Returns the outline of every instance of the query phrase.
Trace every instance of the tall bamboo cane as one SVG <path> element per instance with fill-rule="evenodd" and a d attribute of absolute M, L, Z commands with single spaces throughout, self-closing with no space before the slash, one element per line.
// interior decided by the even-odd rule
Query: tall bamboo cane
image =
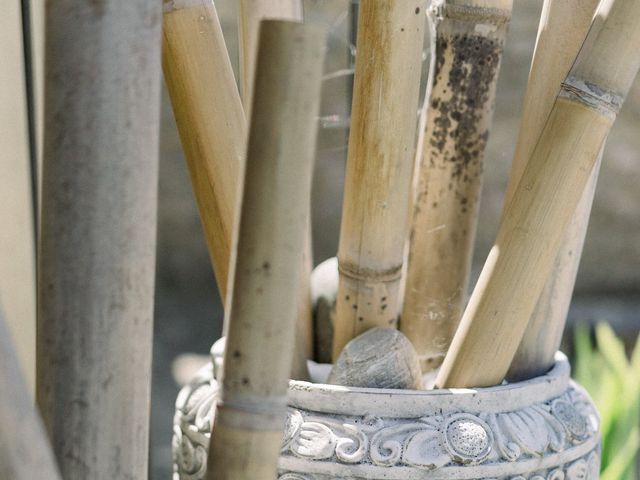
<path fill-rule="evenodd" d="M 250 108 L 252 101 L 253 80 L 255 73 L 255 65 L 257 53 L 259 28 L 262 19 L 272 19 L 302 21 L 302 0 L 241 0 L 239 4 L 240 81 L 246 117 L 250 118 Z M 313 327 L 310 285 L 310 279 L 312 267 L 312 251 L 311 226 L 310 221 L 305 242 L 306 246 L 301 264 L 301 272 L 299 276 L 298 295 L 298 308 L 291 377 L 297 379 L 308 379 L 307 360 L 313 358 Z"/>
<path fill-rule="evenodd" d="M 284 426 L 287 381 L 291 360 L 297 298 L 295 294 L 308 221 L 312 168 L 315 146 L 324 46 L 324 33 L 303 24 L 270 20 L 262 22 L 253 107 L 240 221 L 235 236 L 233 291 L 227 302 L 228 329 L 224 364 L 222 396 L 217 409 L 210 447 L 207 478 L 220 480 L 275 479 Z"/>
<path fill-rule="evenodd" d="M 161 5 L 154 0 L 129 1 L 105 0 L 98 2 L 48 2 L 46 15 L 45 124 L 41 229 L 38 280 L 37 369 L 37 399 L 64 479 L 118 480 L 147 478 L 155 251 L 160 93 L 160 31 Z"/>
<path fill-rule="evenodd" d="M 236 208 L 239 201 L 238 193 L 244 158 L 246 127 L 245 116 L 215 6 L 211 0 L 172 1 L 165 0 L 163 60 L 163 68 L 190 174 L 221 298 L 226 299 L 233 225 Z M 299 379 L 307 378 L 306 360 L 311 357 L 312 344 L 311 323 L 311 309 L 308 288 L 300 290 L 298 331 L 291 377 Z M 243 60 L 248 64 L 255 61 L 255 45 L 249 40 L 253 38 L 245 29 L 248 40 L 244 45 L 253 45 L 254 51 L 244 53 Z M 258 12 L 251 11 L 252 26 L 257 28 Z M 310 275 L 310 254 L 306 254 L 307 264 L 306 278 Z"/>
<path fill-rule="evenodd" d="M 346 343 L 359 334 L 375 326 L 396 326 L 399 304 L 399 290 L 406 234 L 417 117 L 421 56 L 424 32 L 426 2 L 422 0 L 396 0 L 385 2 L 362 0 L 359 10 L 355 79 L 351 126 L 338 259 L 340 273 L 332 353 L 334 361 Z"/>
<path fill-rule="evenodd" d="M 566 78 L 510 203 L 506 208 L 495 244 L 490 253 L 436 381 L 438 387 L 473 387 L 499 384 L 505 376 L 558 253 L 563 236 L 587 183 L 602 146 L 640 65 L 640 3 L 635 0 L 603 0 L 577 58 Z"/>
<path fill-rule="evenodd" d="M 24 378 L 19 360 L 11 341 L 11 334 L 0 311 L 0 426 L 0 478 L 8 480 L 31 480 L 37 478 L 43 478 L 49 480 L 60 480 L 59 472 L 41 420 L 33 404 L 32 395 Z"/>
<path fill-rule="evenodd" d="M 505 206 L 510 202 L 525 165 L 533 150 L 559 91 L 562 81 L 567 74 L 586 36 L 599 0 L 545 0 L 523 108 L 521 125 L 505 200 Z M 597 162 L 563 240 L 562 245 L 551 274 L 543 289 L 507 376 L 510 380 L 521 380 L 541 375 L 552 366 L 555 353 L 559 347 L 570 303 L 593 199 L 601 158 Z"/>
<path fill-rule="evenodd" d="M 30 112 L 25 101 L 29 93 L 27 88 L 23 39 L 23 28 L 20 11 L 20 2 L 5 2 L 0 21 L 0 59 L 0 179 L 0 225 L 4 225 L 0 232 L 0 293 L 9 330 L 13 336 L 16 349 L 32 395 L 35 394 L 35 356 L 36 316 L 34 200 L 33 172 L 30 168 L 30 161 L 35 152 L 31 151 L 29 124 Z"/>
<path fill-rule="evenodd" d="M 213 267 L 221 297 L 226 298 L 232 232 L 245 149 L 246 133 L 245 117 L 218 17 L 212 0 L 165 0 L 163 22 L 163 69 L 200 214 Z"/>
<path fill-rule="evenodd" d="M 513 0 L 435 0 L 431 8 L 429 17 L 436 37 L 432 42 L 432 53 L 435 57 L 435 70 L 432 74 L 426 113 L 427 117 L 422 156 L 418 161 L 417 182 L 413 209 L 405 295 L 400 328 L 413 343 L 420 356 L 423 371 L 429 371 L 440 366 L 459 322 L 466 296 L 476 228 L 482 178 L 484 152 L 491 127 L 495 100 L 495 92 L 504 44 Z"/>

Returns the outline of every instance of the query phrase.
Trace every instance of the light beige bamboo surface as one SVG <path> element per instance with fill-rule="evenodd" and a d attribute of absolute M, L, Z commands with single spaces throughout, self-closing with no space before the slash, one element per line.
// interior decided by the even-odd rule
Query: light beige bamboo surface
<path fill-rule="evenodd" d="M 252 100 L 253 82 L 257 52 L 257 42 L 261 20 L 272 19 L 302 21 L 302 5 L 301 0 L 241 0 L 239 4 L 239 16 L 240 82 L 242 89 L 242 96 L 246 117 L 250 119 L 250 109 Z M 297 291 L 298 295 L 298 308 L 295 340 L 293 345 L 294 353 L 292 364 L 291 378 L 308 380 L 307 359 L 313 358 L 313 326 L 310 287 L 310 278 L 312 267 L 312 250 L 311 227 L 310 221 L 305 242 L 305 247 Z"/>
<path fill-rule="evenodd" d="M 416 133 L 421 58 L 425 23 L 425 0 L 397 0 L 386 2 L 363 0 L 359 8 L 357 47 L 352 115 L 338 256 L 340 274 L 333 342 L 333 360 L 337 358 L 345 344 L 359 334 L 375 326 L 393 327 L 397 325 L 400 283 L 406 235 Z"/>
<path fill-rule="evenodd" d="M 240 220 L 234 238 L 234 257 L 233 290 L 227 306 L 227 336 L 221 398 L 216 412 L 209 454 L 207 478 L 216 480 L 275 479 L 285 420 L 287 382 L 292 356 L 297 299 L 292 293 L 297 288 L 308 222 L 311 183 L 325 42 L 324 32 L 300 23 L 270 20 L 262 22 L 246 169 Z"/>
<path fill-rule="evenodd" d="M 20 1 L 7 2 L 0 18 L 0 213 L 0 266 L 0 301 L 3 305 L 8 328 L 15 343 L 16 350 L 31 393 L 35 392 L 36 311 L 34 223 L 30 174 L 30 158 L 25 79 L 25 72 Z"/>
<path fill-rule="evenodd" d="M 25 380 L 17 353 L 12 345 L 11 336 L 2 312 L 0 311 L 0 426 L 0 477 L 4 480 L 32 480 L 38 478 L 49 480 L 57 480 L 61 479 L 47 435 L 39 415 L 32 401 L 32 395 Z"/>
<path fill-rule="evenodd" d="M 505 200 L 505 206 L 510 202 L 525 165 L 533 150 L 559 91 L 562 81 L 566 76 L 586 36 L 597 7 L 600 0 L 546 0 L 544 4 L 523 108 L 521 124 Z M 582 250 L 602 156 L 600 155 L 563 240 L 562 245 L 550 276 L 543 289 L 507 376 L 510 380 L 522 380 L 544 374 L 553 364 L 555 352 L 559 348 L 565 324 Z"/>
<path fill-rule="evenodd" d="M 245 116 L 217 14 L 213 2 L 209 0 L 164 0 L 163 39 L 163 69 L 199 210 L 221 298 L 226 298 L 231 241 L 235 213 L 238 202 L 238 186 L 242 173 L 246 136 L 246 125 Z"/>
<path fill-rule="evenodd" d="M 428 372 L 440 366 L 460 320 L 468 285 L 477 220 L 482 178 L 484 153 L 491 128 L 495 99 L 495 92 L 512 4 L 511 0 L 476 1 L 472 0 L 439 0 L 432 3 L 429 17 L 436 38 L 431 43 L 435 67 L 428 90 L 422 155 L 416 159 L 417 168 L 409 246 L 408 264 L 400 329 L 411 340 L 419 354 L 423 371 Z"/>
<path fill-rule="evenodd" d="M 579 55 L 565 80 L 530 159 L 526 165 L 511 202 L 506 208 L 494 246 L 489 255 L 436 381 L 438 387 L 477 387 L 499 384 L 506 374 L 557 254 L 564 234 L 590 176 L 602 146 L 640 65 L 640 30 L 636 27 L 640 19 L 640 2 L 633 0 L 604 0 L 600 5 L 595 19 Z"/>
<path fill-rule="evenodd" d="M 46 11 L 45 126 L 43 161 L 42 208 L 38 263 L 37 370 L 37 400 L 63 478 L 101 480 L 147 479 L 148 475 L 149 430 L 156 238 L 156 224 L 161 73 L 161 4 L 154 0 L 135 1 L 104 0 L 91 5 L 80 2 L 48 2 Z"/>

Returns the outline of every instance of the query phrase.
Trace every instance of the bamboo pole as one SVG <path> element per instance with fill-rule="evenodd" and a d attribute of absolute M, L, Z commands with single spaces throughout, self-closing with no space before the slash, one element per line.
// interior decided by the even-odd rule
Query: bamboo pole
<path fill-rule="evenodd" d="M 257 53 L 259 29 L 261 20 L 270 19 L 302 21 L 303 11 L 301 0 L 241 0 L 239 4 L 240 81 L 244 107 L 247 118 L 250 118 L 250 108 L 252 100 L 253 81 L 255 73 L 255 65 Z M 309 220 L 308 230 L 306 235 L 305 246 L 299 279 L 298 292 L 299 297 L 298 303 L 295 341 L 293 345 L 294 351 L 291 374 L 291 378 L 309 380 L 307 360 L 314 357 L 312 308 L 310 288 L 310 279 L 312 267 L 312 250 L 311 225 Z"/>
<path fill-rule="evenodd" d="M 399 306 L 399 290 L 406 235 L 417 118 L 421 59 L 424 31 L 426 2 L 421 0 L 397 0 L 386 2 L 363 0 L 359 8 L 354 94 L 340 238 L 338 254 L 339 282 L 332 352 L 334 362 L 343 348 L 351 339 L 370 328 L 396 326 Z"/>
<path fill-rule="evenodd" d="M 238 192 L 243 165 L 246 136 L 245 116 L 216 10 L 211 0 L 164 0 L 163 69 L 201 218 L 210 255 L 221 297 L 226 299 L 233 225 L 238 202 Z M 307 379 L 306 359 L 312 357 L 311 307 L 308 289 L 300 288 L 299 321 L 297 328 L 296 354 L 292 363 L 292 378 Z M 306 277 L 310 276 L 310 252 L 305 256 L 308 260 Z M 251 15 L 252 25 L 257 28 L 257 16 Z M 254 53 L 244 54 L 245 58 L 256 58 Z"/>
<path fill-rule="evenodd" d="M 117 480 L 147 478 L 156 221 L 160 80 L 160 29 L 161 5 L 153 0 L 130 2 L 106 0 L 99 2 L 49 2 L 46 13 L 45 124 L 42 219 L 39 260 L 37 350 L 37 399 L 64 479 Z"/>
<path fill-rule="evenodd" d="M 20 2 L 13 1 L 5 3 L 0 20 L 0 215 L 0 293 L 9 330 L 14 339 L 17 353 L 31 393 L 35 394 L 36 307 L 35 268 L 35 236 L 30 163 L 29 118 L 25 72 L 25 60 L 23 42 L 23 26 L 21 21 Z"/>
<path fill-rule="evenodd" d="M 252 118 L 241 212 L 235 238 L 233 289 L 227 304 L 228 328 L 224 365 L 222 394 L 217 408 L 209 454 L 207 479 L 275 479 L 285 419 L 287 380 L 291 360 L 297 298 L 294 294 L 303 254 L 304 237 L 308 221 L 312 168 L 315 146 L 325 34 L 304 24 L 270 20 L 262 22 Z"/>
<path fill-rule="evenodd" d="M 432 74 L 427 107 L 422 157 L 417 160 L 418 168 L 410 238 L 407 275 L 400 328 L 413 343 L 419 354 L 423 371 L 428 372 L 440 366 L 460 320 L 467 292 L 478 214 L 483 168 L 483 158 L 492 122 L 497 81 L 513 0 L 438 0 L 433 3 L 429 17 L 436 35 L 431 47 L 436 69 Z"/>
<path fill-rule="evenodd" d="M 521 125 L 505 200 L 505 206 L 510 202 L 525 165 L 533 150 L 559 91 L 561 83 L 566 76 L 586 36 L 599 0 L 545 0 L 523 108 Z M 553 365 L 555 352 L 559 348 L 569 307 L 587 227 L 601 159 L 600 155 L 563 240 L 561 249 L 556 259 L 552 272 L 543 289 L 507 376 L 511 380 L 522 380 L 543 374 Z"/>
<path fill-rule="evenodd" d="M 60 480 L 59 472 L 41 420 L 33 404 L 32 396 L 22 372 L 20 361 L 11 341 L 11 334 L 2 314 L 0 312 L 0 426 L 0 478 L 7 480 L 31 480 L 37 478 L 43 478 L 49 480 Z"/>
<path fill-rule="evenodd" d="M 226 298 L 232 232 L 245 149 L 246 133 L 245 117 L 218 17 L 212 0 L 165 0 L 163 20 L 163 69 L 200 214 L 211 259 L 221 297 Z"/>
<path fill-rule="evenodd" d="M 540 293 L 552 268 L 564 234 L 587 183 L 602 146 L 640 65 L 640 30 L 636 27 L 640 19 L 640 3 L 635 0 L 603 0 L 577 58 L 564 82 L 531 157 L 527 163 L 511 202 L 506 208 L 494 246 L 490 253 L 436 381 L 438 387 L 477 387 L 499 384 L 505 376 L 523 335 Z"/>

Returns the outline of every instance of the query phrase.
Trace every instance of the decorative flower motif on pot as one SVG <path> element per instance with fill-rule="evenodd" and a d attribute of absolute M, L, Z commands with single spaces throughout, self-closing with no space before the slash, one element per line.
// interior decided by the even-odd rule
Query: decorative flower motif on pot
<path fill-rule="evenodd" d="M 561 399 L 556 399 L 551 405 L 551 411 L 556 418 L 561 422 L 570 436 L 573 442 L 579 442 L 585 439 L 589 433 L 589 426 L 587 418 L 579 412 L 577 410 L 574 406 L 565 400 Z"/>
<path fill-rule="evenodd" d="M 444 444 L 449 453 L 455 461 L 464 464 L 477 464 L 483 462 L 488 456 L 491 451 L 491 447 L 493 443 L 493 436 L 490 427 L 478 417 L 468 414 L 459 414 L 450 416 L 444 428 Z"/>

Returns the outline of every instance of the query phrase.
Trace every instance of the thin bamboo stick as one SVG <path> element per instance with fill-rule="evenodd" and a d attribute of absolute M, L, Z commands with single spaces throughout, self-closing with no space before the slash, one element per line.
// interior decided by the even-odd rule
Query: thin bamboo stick
<path fill-rule="evenodd" d="M 37 348 L 37 400 L 64 479 L 118 480 L 147 478 L 155 250 L 160 94 L 160 31 L 161 5 L 153 0 L 131 2 L 104 0 L 100 2 L 49 2 L 46 13 L 45 124 L 42 218 L 39 261 Z"/>
<path fill-rule="evenodd" d="M 61 479 L 46 433 L 32 400 L 32 394 L 29 390 L 17 354 L 12 344 L 10 332 L 2 314 L 0 312 L 0 426 L 0 478 L 7 480 L 31 480 L 37 478 L 56 480 Z"/>
<path fill-rule="evenodd" d="M 235 236 L 233 291 L 227 303 L 228 328 L 224 365 L 222 395 L 217 409 L 210 448 L 207 479 L 275 479 L 285 417 L 287 381 L 291 360 L 297 298 L 294 294 L 303 254 L 304 237 L 308 221 L 312 168 L 315 146 L 324 46 L 324 33 L 303 24 L 269 20 L 262 23 L 253 108 L 241 213 Z"/>
<path fill-rule="evenodd" d="M 484 153 L 491 127 L 495 100 L 495 91 L 513 0 L 438 0 L 433 3 L 429 17 L 436 37 L 432 42 L 432 53 L 435 57 L 435 71 L 431 74 L 422 157 L 418 159 L 417 183 L 414 201 L 404 302 L 400 327 L 417 349 L 423 371 L 428 372 L 440 366 L 459 322 L 467 292 L 478 213 L 482 177 Z"/>
<path fill-rule="evenodd" d="M 424 34 L 426 1 L 420 0 L 397 0 L 386 2 L 364 0 L 360 3 L 359 12 L 354 93 L 338 259 L 340 273 L 332 353 L 334 361 L 347 343 L 358 334 L 376 326 L 396 326 L 399 306 L 399 290 L 408 218 L 408 211 L 416 133 L 421 57 Z"/>
<path fill-rule="evenodd" d="M 566 76 L 586 36 L 599 0 L 545 0 L 523 108 L 521 125 L 505 200 L 505 206 L 510 202 L 525 165 L 533 150 L 559 91 L 562 81 Z M 507 376 L 511 380 L 521 380 L 541 375 L 553 365 L 555 353 L 559 347 L 570 303 L 593 199 L 601 158 L 601 154 L 563 239 L 562 245 L 551 274 L 543 289 Z"/>
<path fill-rule="evenodd" d="M 15 341 L 15 346 L 32 395 L 35 395 L 36 307 L 35 268 L 35 238 L 33 202 L 30 163 L 30 147 L 28 123 L 29 113 L 26 100 L 25 60 L 23 46 L 23 26 L 21 21 L 20 2 L 14 1 L 4 3 L 0 23 L 0 110 L 0 224 L 0 296 L 3 302 L 8 327 Z"/>
<path fill-rule="evenodd" d="M 563 236 L 587 183 L 602 146 L 640 65 L 640 30 L 636 27 L 640 19 L 640 3 L 635 0 L 603 0 L 575 63 L 563 83 L 550 115 L 510 203 L 506 208 L 495 244 L 490 253 L 436 381 L 438 387 L 478 387 L 498 384 L 505 376 L 558 253 Z"/>
<path fill-rule="evenodd" d="M 243 163 L 246 137 L 246 126 L 245 117 L 218 17 L 212 0 L 165 0 L 163 20 L 163 69 L 200 214 L 213 267 L 221 297 L 226 299 L 229 264 L 234 217 L 238 200 L 238 186 Z"/>

